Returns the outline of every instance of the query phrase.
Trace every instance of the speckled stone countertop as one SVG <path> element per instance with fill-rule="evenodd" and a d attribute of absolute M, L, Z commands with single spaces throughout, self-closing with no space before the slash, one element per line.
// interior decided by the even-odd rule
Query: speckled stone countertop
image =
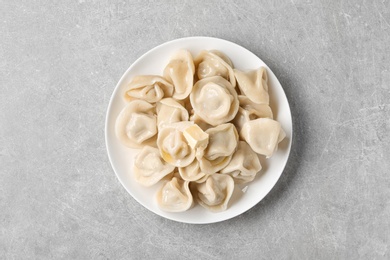
<path fill-rule="evenodd" d="M 0 16 L 0 88 L 0 259 L 170 259 L 180 255 L 184 259 L 390 259 L 390 1 L 237 1 L 209 2 L 197 1 L 66 1 L 6 1 L 1 1 Z M 178 223 L 159 217 L 138 204 L 119 183 L 109 163 L 104 140 L 105 113 L 114 87 L 129 65 L 148 50 L 164 42 L 183 37 L 201 35 L 222 38 L 239 44 L 253 52 L 269 65 L 280 81 L 289 100 L 293 116 L 294 132 L 291 156 L 282 177 L 266 198 L 249 211 L 233 219 L 211 225 L 194 225 Z"/>

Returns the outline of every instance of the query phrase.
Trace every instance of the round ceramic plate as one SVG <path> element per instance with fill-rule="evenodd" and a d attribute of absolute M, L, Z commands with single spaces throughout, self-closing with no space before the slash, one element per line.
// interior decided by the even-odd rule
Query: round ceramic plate
<path fill-rule="evenodd" d="M 170 41 L 154 48 L 143 55 L 131 65 L 121 78 L 112 95 L 108 108 L 106 119 L 105 133 L 107 150 L 110 161 L 117 177 L 129 194 L 142 205 L 151 211 L 161 216 L 175 221 L 198 224 L 218 222 L 232 218 L 250 209 L 263 199 L 276 183 L 283 171 L 289 155 L 292 138 L 292 120 L 289 105 L 283 89 L 276 77 L 264 62 L 248 50 L 234 43 L 222 39 L 207 37 L 190 37 Z M 155 199 L 155 195 L 160 185 L 147 188 L 136 182 L 132 174 L 132 166 L 138 150 L 125 147 L 118 140 L 115 135 L 115 120 L 125 104 L 119 90 L 130 81 L 136 75 L 154 74 L 161 75 L 171 56 L 179 49 L 188 49 L 194 57 L 203 49 L 209 50 L 214 49 L 224 52 L 232 61 L 235 68 L 242 70 L 258 69 L 261 65 L 267 68 L 269 83 L 270 105 L 273 111 L 275 119 L 280 122 L 286 134 L 286 138 L 280 143 L 277 151 L 271 158 L 266 159 L 261 156 L 261 161 L 263 168 L 254 181 L 244 185 L 236 186 L 227 210 L 219 213 L 212 213 L 198 205 L 185 212 L 177 213 L 164 212 L 158 208 Z"/>

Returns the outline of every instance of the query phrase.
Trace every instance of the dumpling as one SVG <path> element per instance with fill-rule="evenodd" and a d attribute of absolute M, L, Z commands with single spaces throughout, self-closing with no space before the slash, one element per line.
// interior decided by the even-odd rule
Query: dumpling
<path fill-rule="evenodd" d="M 196 196 L 198 201 L 200 205 L 209 210 L 213 212 L 218 212 L 226 210 L 228 206 L 228 203 L 233 193 L 234 187 L 234 181 L 231 176 L 223 174 L 214 174 L 209 176 L 205 182 L 196 185 Z"/>
<path fill-rule="evenodd" d="M 140 183 L 145 186 L 151 186 L 155 184 L 163 178 L 174 171 L 175 167 L 165 162 L 160 155 L 159 150 L 156 148 L 148 146 L 144 146 L 139 154 L 136 156 L 134 165 L 133 170 L 136 181 Z"/>
<path fill-rule="evenodd" d="M 272 119 L 266 118 L 260 118 L 245 123 L 242 128 L 240 133 L 240 137 L 247 142 L 250 146 L 256 153 L 264 155 L 268 158 L 271 157 L 276 150 L 279 142 L 283 140 L 285 136 L 285 133 L 281 127 L 280 123 Z"/>
<path fill-rule="evenodd" d="M 264 67 L 259 68 L 259 69 L 246 72 L 243 72 L 236 69 L 234 71 L 238 86 L 242 94 L 246 96 L 253 102 L 259 104 L 264 104 L 269 105 L 268 82 L 268 78 L 266 70 Z"/>
<path fill-rule="evenodd" d="M 183 131 L 187 128 L 193 125 L 193 122 L 188 121 L 186 122 L 181 122 L 175 123 L 165 126 L 159 130 L 157 141 L 157 145 L 159 149 L 161 155 L 164 160 L 169 163 L 177 167 L 183 167 L 187 166 L 192 163 L 195 158 L 195 151 L 189 145 L 186 139 L 183 134 Z"/>
<path fill-rule="evenodd" d="M 180 167 L 178 168 L 179 172 L 180 175 L 183 180 L 190 181 L 196 181 L 200 179 L 206 175 L 206 174 L 201 171 L 200 168 L 198 160 L 195 159 L 191 164 L 186 167 Z"/>
<path fill-rule="evenodd" d="M 271 109 L 269 105 L 265 104 L 257 104 L 252 102 L 248 97 L 239 94 L 238 98 L 240 103 L 240 106 L 237 113 L 235 118 L 231 121 L 236 127 L 239 132 L 242 128 L 245 122 L 259 118 L 273 118 L 273 114 Z"/>
<path fill-rule="evenodd" d="M 192 93 L 190 95 L 190 101 L 195 113 L 204 121 L 209 124 L 215 126 L 231 121 L 235 116 L 238 110 L 239 104 L 237 94 L 230 82 L 219 76 L 213 76 L 215 77 L 210 77 L 200 80 L 194 85 Z"/>
<path fill-rule="evenodd" d="M 249 97 L 242 95 L 238 95 L 239 105 L 241 107 L 249 112 L 253 117 L 260 118 L 268 118 L 273 119 L 273 113 L 269 105 L 267 104 L 258 104 L 251 101 Z"/>
<path fill-rule="evenodd" d="M 243 141 L 239 141 L 237 149 L 228 165 L 219 172 L 225 174 L 232 176 L 235 182 L 239 184 L 249 182 L 253 180 L 258 172 L 262 169 L 260 162 L 257 154 L 253 151 L 247 143 Z"/>
<path fill-rule="evenodd" d="M 182 121 L 188 121 L 189 117 L 188 112 L 183 106 L 172 98 L 165 98 L 163 99 L 157 103 L 157 122 L 158 128 L 162 127 L 164 125 Z"/>
<path fill-rule="evenodd" d="M 229 123 L 205 130 L 208 135 L 209 133 L 209 142 L 207 147 L 204 152 L 204 156 L 200 160 L 200 165 L 202 172 L 210 174 L 215 173 L 224 168 L 229 163 L 238 143 L 238 134 L 236 129 L 233 124 Z"/>
<path fill-rule="evenodd" d="M 172 180 L 163 185 L 156 195 L 157 205 L 158 203 L 159 208 L 165 211 L 172 212 L 182 212 L 188 210 L 192 206 L 193 202 L 193 198 L 189 188 L 189 181 L 184 181 L 176 177 L 173 177 Z"/>
<path fill-rule="evenodd" d="M 186 99 L 192 90 L 194 78 L 195 68 L 192 56 L 190 52 L 186 50 L 180 50 L 172 56 L 171 60 L 165 68 L 163 74 L 165 78 L 169 81 L 173 83 L 174 89 L 173 98 L 180 100 Z"/>
<path fill-rule="evenodd" d="M 237 146 L 238 142 L 238 134 L 233 124 L 229 123 L 226 123 L 210 129 L 206 130 L 206 133 L 209 134 L 209 144 L 205 151 L 204 157 L 211 160 L 215 159 L 221 156 L 228 156 L 232 154 L 235 150 Z"/>
<path fill-rule="evenodd" d="M 284 130 L 282 129 L 284 128 L 281 128 L 278 136 L 278 142 L 277 140 L 278 144 L 287 136 L 286 135 L 286 134 Z M 277 146 L 276 144 L 274 151 L 274 154 L 277 150 L 278 148 L 278 145 Z"/>
<path fill-rule="evenodd" d="M 190 116 L 189 120 L 194 122 L 196 124 L 204 131 L 206 131 L 208 129 L 213 127 L 213 126 L 207 123 L 200 117 L 196 114 L 192 114 L 194 115 Z"/>
<path fill-rule="evenodd" d="M 131 101 L 135 99 L 138 99 L 146 101 L 150 103 L 154 103 L 160 100 L 164 97 L 171 97 L 173 93 L 173 85 L 163 78 L 159 76 L 153 75 L 143 75 L 141 76 L 135 76 L 129 84 L 124 87 L 123 92 L 123 96 L 126 101 Z"/>
<path fill-rule="evenodd" d="M 233 123 L 236 128 L 238 132 L 240 132 L 244 124 L 249 121 L 255 119 L 255 117 L 248 111 L 240 107 L 237 113 L 235 118 L 230 122 Z"/>
<path fill-rule="evenodd" d="M 209 175 L 216 173 L 228 165 L 232 157 L 232 155 L 228 155 L 230 156 L 221 156 L 211 160 L 212 159 L 207 159 L 204 157 L 203 157 L 200 159 L 199 160 L 201 171 Z"/>
<path fill-rule="evenodd" d="M 195 63 L 197 70 L 197 75 L 198 79 L 208 78 L 206 77 L 220 76 L 224 78 L 229 81 L 234 88 L 236 85 L 236 80 L 234 75 L 233 66 L 232 62 L 226 55 L 219 51 L 215 50 L 208 51 L 204 50 L 195 58 Z"/>
<path fill-rule="evenodd" d="M 187 110 L 189 115 L 191 116 L 193 114 L 193 110 L 192 105 L 191 105 L 189 96 L 188 95 L 185 99 L 181 100 L 180 101 L 184 108 Z"/>
<path fill-rule="evenodd" d="M 200 183 L 204 183 L 210 175 L 213 175 L 211 174 L 205 174 L 204 176 L 197 180 L 190 182 L 193 183 L 198 183 L 199 184 Z"/>
<path fill-rule="evenodd" d="M 140 148 L 145 145 L 156 146 L 157 122 L 156 124 L 155 106 L 145 101 L 141 100 L 134 100 L 127 104 L 122 110 L 118 116 L 116 120 L 115 127 L 115 132 L 117 137 L 122 143 L 128 147 L 133 148 Z"/>

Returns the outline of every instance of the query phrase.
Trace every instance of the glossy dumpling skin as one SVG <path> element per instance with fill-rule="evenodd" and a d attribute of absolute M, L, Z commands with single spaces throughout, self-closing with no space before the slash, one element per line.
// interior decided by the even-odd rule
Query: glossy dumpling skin
<path fill-rule="evenodd" d="M 246 72 L 241 71 L 236 69 L 234 71 L 238 86 L 242 94 L 246 96 L 253 102 L 257 104 L 264 104 L 269 105 L 268 82 L 268 78 L 266 70 L 264 67 L 259 68 L 259 69 Z"/>
<path fill-rule="evenodd" d="M 239 94 L 238 98 L 240 103 L 240 106 L 235 118 L 231 121 L 236 127 L 239 132 L 242 128 L 245 122 L 259 118 L 273 118 L 273 113 L 269 105 L 265 104 L 257 104 L 251 101 L 248 97 Z"/>
<path fill-rule="evenodd" d="M 128 102 L 133 100 L 138 99 L 146 101 L 150 103 L 154 103 L 160 100 L 165 97 L 171 97 L 173 93 L 173 85 L 163 78 L 159 76 L 155 75 L 142 75 L 140 76 L 135 76 L 129 84 L 124 87 L 123 91 L 123 95 L 124 99 Z"/>
<path fill-rule="evenodd" d="M 209 133 L 209 141 L 208 145 L 205 150 L 203 157 L 199 159 L 201 171 L 207 174 L 212 174 L 217 172 L 227 166 L 230 161 L 233 154 L 237 146 L 238 142 L 238 134 L 236 129 L 233 124 L 229 123 L 205 130 L 208 135 Z"/>
<path fill-rule="evenodd" d="M 202 79 L 215 76 L 220 76 L 224 78 L 229 81 L 234 88 L 236 85 L 236 81 L 233 69 L 233 65 L 230 59 L 226 55 L 219 51 L 215 50 L 208 51 L 204 49 L 195 59 L 195 63 L 197 71 L 197 75 L 198 79 Z"/>
<path fill-rule="evenodd" d="M 247 142 L 254 151 L 259 154 L 264 155 L 269 158 L 271 157 L 276 150 L 279 142 L 283 140 L 285 136 L 285 133 L 281 127 L 280 123 L 272 119 L 266 118 L 261 118 L 252 120 L 244 124 L 240 133 L 240 137 Z"/>
<path fill-rule="evenodd" d="M 253 114 L 246 110 L 240 107 L 235 117 L 235 118 L 230 122 L 234 124 L 238 132 L 240 132 L 242 128 L 245 123 L 256 118 Z"/>
<path fill-rule="evenodd" d="M 250 147 L 246 142 L 240 140 L 236 151 L 233 155 L 231 160 L 225 168 L 220 171 L 220 173 L 229 175 L 234 178 L 235 183 L 240 184 L 249 182 L 253 180 L 257 173 L 262 169 L 258 156 Z"/>
<path fill-rule="evenodd" d="M 157 144 L 160 154 L 165 161 L 177 167 L 185 167 L 192 163 L 195 158 L 196 152 L 190 146 L 184 136 L 183 131 L 190 126 L 193 125 L 193 122 L 188 121 L 186 122 L 180 122 L 167 125 L 160 129 L 158 135 L 157 140 Z"/>
<path fill-rule="evenodd" d="M 165 162 L 161 157 L 158 149 L 150 146 L 144 146 L 139 154 L 136 156 L 134 165 L 133 170 L 136 181 L 140 183 L 144 186 L 151 186 L 155 184 L 163 178 L 174 171 L 175 167 Z"/>
<path fill-rule="evenodd" d="M 193 198 L 189 188 L 189 181 L 184 181 L 177 177 L 173 177 L 169 182 L 165 183 L 157 193 L 156 196 L 157 203 L 160 209 L 169 212 L 182 212 L 188 210 L 192 206 L 193 202 Z"/>
<path fill-rule="evenodd" d="M 194 62 L 192 56 L 190 52 L 186 50 L 180 50 L 172 56 L 170 61 L 164 70 L 164 76 L 167 80 L 173 84 L 174 88 L 173 98 L 180 100 L 186 99 L 191 92 L 193 86 L 195 69 Z"/>
<path fill-rule="evenodd" d="M 213 127 L 213 126 L 207 123 L 200 117 L 196 114 L 194 114 L 190 116 L 189 120 L 192 121 L 196 124 L 204 131 L 206 131 L 208 129 Z"/>
<path fill-rule="evenodd" d="M 234 187 L 234 181 L 231 176 L 223 174 L 214 174 L 209 176 L 205 182 L 196 185 L 195 192 L 197 200 L 201 206 L 213 212 L 218 212 L 226 210 L 228 206 L 228 203 L 233 193 Z"/>
<path fill-rule="evenodd" d="M 219 76 L 213 76 L 215 77 L 210 77 L 200 80 L 194 85 L 192 93 L 190 95 L 190 101 L 196 115 L 200 117 L 205 122 L 213 126 L 219 125 L 231 121 L 237 114 L 239 103 L 237 94 L 230 82 Z"/>
<path fill-rule="evenodd" d="M 165 98 L 163 99 L 157 103 L 157 122 L 158 128 L 160 128 L 164 125 L 168 125 L 177 122 L 184 121 L 188 121 L 189 117 L 188 111 L 178 102 L 172 98 Z"/>
<path fill-rule="evenodd" d="M 249 97 L 242 95 L 238 95 L 239 104 L 242 108 L 246 110 L 252 115 L 257 118 L 268 118 L 273 119 L 273 113 L 269 105 L 267 104 L 258 104 L 253 102 Z"/>
<path fill-rule="evenodd" d="M 116 120 L 115 127 L 115 132 L 118 139 L 126 146 L 132 148 L 141 148 L 146 145 L 156 146 L 157 125 L 155 111 L 155 106 L 145 101 L 141 100 L 135 100 L 128 103 L 122 110 L 118 116 Z"/>
<path fill-rule="evenodd" d="M 195 159 L 191 164 L 186 167 L 180 167 L 178 168 L 179 172 L 180 175 L 183 180 L 190 181 L 197 181 L 204 177 L 206 175 L 205 173 L 201 171 L 200 166 L 198 160 Z"/>
<path fill-rule="evenodd" d="M 209 134 L 209 143 L 205 151 L 204 157 L 212 160 L 217 158 L 221 156 L 228 156 L 232 154 L 235 150 L 237 146 L 238 142 L 238 134 L 233 124 L 229 123 L 226 123 L 210 129 L 206 130 L 206 133 Z"/>

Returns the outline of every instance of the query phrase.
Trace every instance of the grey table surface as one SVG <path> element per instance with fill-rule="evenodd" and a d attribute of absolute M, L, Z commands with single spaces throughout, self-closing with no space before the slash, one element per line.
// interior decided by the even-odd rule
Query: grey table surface
<path fill-rule="evenodd" d="M 186 259 L 390 259 L 390 254 L 390 102 L 390 1 L 212 1 L 208 2 L 198 1 L 2 1 L 0 11 L 0 88 L 0 259 L 170 259 L 176 257 Z M 175 222 L 159 217 L 138 204 L 119 183 L 109 163 L 104 140 L 105 115 L 110 97 L 118 80 L 131 63 L 148 50 L 166 41 L 188 36 L 214 36 L 235 42 L 252 51 L 267 63 L 279 79 L 289 100 L 293 116 L 294 131 L 292 151 L 284 173 L 272 191 L 254 208 L 233 219 L 211 225 L 192 225 Z"/>

